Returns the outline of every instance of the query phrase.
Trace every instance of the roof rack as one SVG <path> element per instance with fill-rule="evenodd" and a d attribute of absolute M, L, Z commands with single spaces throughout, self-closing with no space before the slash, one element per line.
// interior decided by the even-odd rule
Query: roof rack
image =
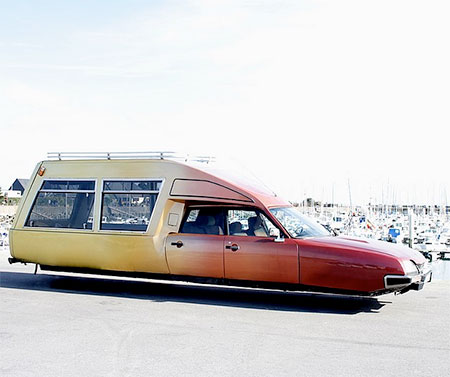
<path fill-rule="evenodd" d="M 147 159 L 174 160 L 188 162 L 198 162 L 207 163 L 214 162 L 215 158 L 212 156 L 191 156 L 188 154 L 182 154 L 174 152 L 164 151 L 150 151 L 146 152 L 48 152 L 47 157 L 52 160 L 71 160 L 94 159 L 105 159 L 109 160 L 116 159 Z"/>

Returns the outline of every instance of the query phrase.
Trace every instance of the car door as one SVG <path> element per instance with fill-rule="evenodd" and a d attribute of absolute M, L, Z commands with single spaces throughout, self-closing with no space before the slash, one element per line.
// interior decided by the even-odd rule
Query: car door
<path fill-rule="evenodd" d="M 285 239 L 281 242 L 276 242 L 274 237 L 270 236 L 271 228 L 276 228 L 266 215 L 256 209 L 237 209 L 226 209 L 226 217 L 229 234 L 224 237 L 224 258 L 225 278 L 230 279 L 287 283 L 299 283 L 298 247 L 295 241 L 291 239 Z"/>
<path fill-rule="evenodd" d="M 222 208 L 212 207 L 205 207 L 201 208 L 189 208 L 178 234 L 169 234 L 166 240 L 166 257 L 170 273 L 176 275 L 181 275 L 220 278 L 224 277 L 223 253 L 224 247 L 224 216 Z"/>

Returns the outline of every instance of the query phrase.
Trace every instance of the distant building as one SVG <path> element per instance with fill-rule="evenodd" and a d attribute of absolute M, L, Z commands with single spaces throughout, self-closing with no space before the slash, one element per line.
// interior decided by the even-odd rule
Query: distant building
<path fill-rule="evenodd" d="M 30 179 L 16 179 L 13 183 L 9 189 L 9 191 L 20 191 L 20 193 L 22 196 L 28 184 L 29 180 Z"/>
<path fill-rule="evenodd" d="M 4 193 L 4 196 L 8 199 L 20 199 L 22 195 L 20 191 L 16 190 L 9 190 Z"/>

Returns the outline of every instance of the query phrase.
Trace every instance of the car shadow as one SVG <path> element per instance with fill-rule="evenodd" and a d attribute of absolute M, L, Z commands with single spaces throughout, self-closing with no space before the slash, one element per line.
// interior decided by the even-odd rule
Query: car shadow
<path fill-rule="evenodd" d="M 39 273 L 35 275 L 31 273 L 0 271 L 0 287 L 14 289 L 89 295 L 106 296 L 144 300 L 150 300 L 156 302 L 176 302 L 229 307 L 238 307 L 265 310 L 328 313 L 351 315 L 363 312 L 375 313 L 390 302 L 372 298 L 299 292 L 286 292 L 273 290 L 253 289 L 234 287 L 212 286 L 186 283 L 162 282 L 123 279 L 119 280 L 100 277 L 58 275 Z"/>

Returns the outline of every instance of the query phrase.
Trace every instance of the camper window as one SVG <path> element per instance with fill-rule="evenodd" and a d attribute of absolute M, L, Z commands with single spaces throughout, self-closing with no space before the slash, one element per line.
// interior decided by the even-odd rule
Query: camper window
<path fill-rule="evenodd" d="M 59 180 L 48 180 L 43 183 L 42 187 L 37 196 L 25 225 L 31 227 L 65 228 L 76 229 L 92 229 L 93 207 L 95 192 L 95 181 Z"/>
<path fill-rule="evenodd" d="M 151 216 L 163 181 L 125 180 L 118 181 L 112 180 L 103 182 L 102 209 L 102 219 L 100 229 L 105 230 L 130 231 L 136 231 L 145 232 L 150 221 Z"/>

